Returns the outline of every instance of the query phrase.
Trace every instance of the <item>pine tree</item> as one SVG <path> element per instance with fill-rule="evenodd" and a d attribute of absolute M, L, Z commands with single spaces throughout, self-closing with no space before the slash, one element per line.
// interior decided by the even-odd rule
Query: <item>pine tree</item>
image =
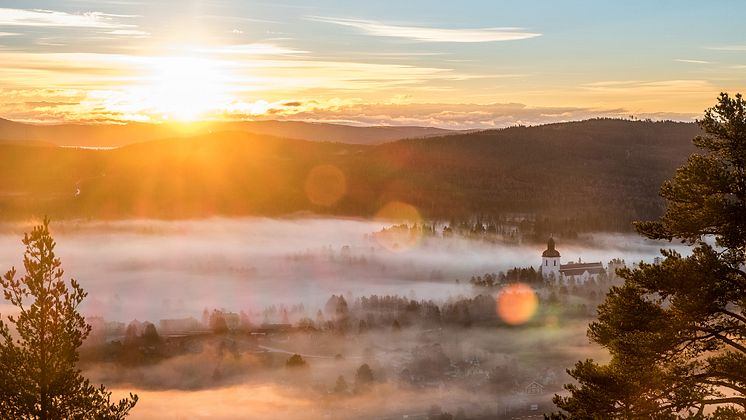
<path fill-rule="evenodd" d="M 55 243 L 49 232 L 49 219 L 24 236 L 23 243 L 26 247 L 23 262 L 26 274 L 19 278 L 14 267 L 0 279 L 5 300 L 18 309 L 18 315 L 7 316 L 8 322 L 0 321 L 0 418 L 19 419 L 50 419 L 75 418 L 120 419 L 126 417 L 137 401 L 137 395 L 132 395 L 115 403 L 110 402 L 111 393 L 102 385 L 97 389 L 83 376 L 76 365 L 79 357 L 77 350 L 92 330 L 77 309 L 87 294 L 75 280 L 64 281 L 61 263 L 54 253 Z"/>
<path fill-rule="evenodd" d="M 357 370 L 355 376 L 355 384 L 356 392 L 366 391 L 372 384 L 374 381 L 374 376 L 372 370 L 368 364 L 362 364 Z"/>
<path fill-rule="evenodd" d="M 636 224 L 636 229 L 644 236 L 655 239 L 680 240 L 695 246 L 691 256 L 683 257 L 674 251 L 662 251 L 666 258 L 660 265 L 642 264 L 638 269 L 620 271 L 625 285 L 612 288 L 605 301 L 598 309 L 598 320 L 589 326 L 589 337 L 609 350 L 612 357 L 608 364 L 600 365 L 591 360 L 580 362 L 568 373 L 580 383 L 564 386 L 571 394 L 566 397 L 555 396 L 555 402 L 569 418 L 670 418 L 683 417 L 733 419 L 746 417 L 746 210 L 746 103 L 740 95 L 721 94 L 718 104 L 707 111 L 699 124 L 706 134 L 693 140 L 706 153 L 692 155 L 671 181 L 664 183 L 660 193 L 667 202 L 667 209 L 661 220 Z M 704 240 L 708 237 L 716 239 L 714 248 Z"/>
<path fill-rule="evenodd" d="M 293 354 L 290 358 L 286 360 L 286 368 L 292 368 L 290 369 L 299 368 L 303 368 L 308 367 L 307 363 L 306 362 L 302 357 L 301 355 L 297 354 Z"/>
<path fill-rule="evenodd" d="M 334 389 L 334 392 L 338 394 L 344 394 L 348 392 L 349 387 L 346 381 L 342 375 L 339 375 L 336 381 Z"/>

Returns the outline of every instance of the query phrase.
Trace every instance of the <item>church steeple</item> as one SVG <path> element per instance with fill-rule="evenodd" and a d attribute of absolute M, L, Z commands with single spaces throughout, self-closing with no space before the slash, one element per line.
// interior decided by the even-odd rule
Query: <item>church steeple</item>
<path fill-rule="evenodd" d="M 549 257 L 553 258 L 556 257 L 560 257 L 560 253 L 555 249 L 555 245 L 554 238 L 550 237 L 547 244 L 547 249 L 542 253 L 542 257 Z"/>
<path fill-rule="evenodd" d="M 542 259 L 541 272 L 543 277 L 547 279 L 560 280 L 560 271 L 561 265 L 560 258 L 560 254 L 555 247 L 554 239 L 550 237 L 547 243 L 547 249 L 542 254 Z"/>

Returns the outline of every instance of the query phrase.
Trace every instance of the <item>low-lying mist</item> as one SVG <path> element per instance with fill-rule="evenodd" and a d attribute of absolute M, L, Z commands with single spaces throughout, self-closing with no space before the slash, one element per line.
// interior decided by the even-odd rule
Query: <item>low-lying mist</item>
<path fill-rule="evenodd" d="M 193 221 L 72 221 L 52 223 L 52 231 L 67 277 L 75 277 L 89 294 L 81 310 L 88 317 L 128 323 L 132 320 L 149 321 L 159 328 L 160 337 L 146 337 L 144 323 L 135 329 L 90 339 L 82 351 L 81 368 L 93 383 L 105 383 L 119 395 L 133 390 L 141 399 L 131 416 L 135 419 L 159 418 L 296 419 L 398 418 L 447 412 L 461 418 L 507 418 L 552 410 L 551 397 L 570 378 L 563 372 L 577 360 L 590 357 L 603 360 L 606 352 L 590 344 L 584 333 L 603 286 L 579 290 L 537 289 L 538 308 L 531 321 L 521 326 L 499 321 L 495 309 L 496 288 L 479 289 L 469 282 L 470 277 L 532 266 L 538 269 L 545 244 L 521 243 L 509 244 L 440 235 L 402 239 L 394 244 L 377 233 L 389 225 L 383 222 L 342 219 L 301 218 L 297 219 L 213 219 Z M 570 243 L 556 238 L 563 262 L 625 260 L 629 264 L 643 260 L 650 263 L 669 244 L 645 240 L 633 235 L 597 234 Z M 20 239 L 31 224 L 0 224 L 0 269 L 20 268 L 23 249 Z M 206 317 L 214 309 L 247 317 L 253 327 L 219 332 Z M 163 331 L 160 319 L 202 319 L 199 327 L 183 334 Z M 403 297 L 377 306 L 360 302 L 371 295 Z M 341 295 L 345 300 L 343 321 L 339 316 Z M 304 360 L 298 367 L 290 364 L 295 355 Z M 360 374 L 363 364 L 370 368 L 371 375 Z M 335 294 L 336 309 L 329 306 L 330 296 Z M 428 323 L 434 309 L 438 322 Z M 486 301 L 490 314 L 481 313 Z M 0 307 L 4 316 L 10 308 Z"/>
<path fill-rule="evenodd" d="M 495 415 L 516 413 L 528 401 L 549 411 L 551 397 L 566 379 L 563 375 L 564 368 L 580 356 L 604 359 L 603 353 L 584 338 L 585 325 L 581 322 L 568 322 L 561 326 L 518 329 L 469 328 L 426 331 L 411 328 L 396 332 L 385 331 L 342 336 L 296 333 L 289 337 L 265 338 L 272 346 L 315 353 L 303 354 L 308 366 L 301 369 L 286 368 L 284 362 L 292 352 L 256 352 L 246 349 L 233 353 L 220 351 L 218 346 L 208 346 L 199 353 L 175 357 L 158 364 L 124 368 L 110 364 L 85 365 L 85 373 L 92 381 L 117 384 L 118 395 L 135 388 L 142 401 L 131 418 L 152 418 L 155 413 L 167 412 L 169 418 L 266 418 L 297 419 L 400 418 L 404 415 L 422 415 L 437 406 L 444 411 L 454 414 L 461 410 L 470 417 L 500 418 Z M 373 382 L 360 391 L 356 372 L 363 363 L 368 364 L 373 371 Z M 540 392 L 527 397 L 522 390 L 534 381 L 539 381 L 544 388 Z M 344 378 L 348 388 L 335 389 L 340 377 Z"/>
<path fill-rule="evenodd" d="M 164 221 L 146 220 L 95 222 L 78 221 L 52 223 L 52 230 L 66 275 L 79 281 L 89 294 L 82 309 L 84 313 L 124 322 L 134 319 L 156 321 L 163 318 L 197 316 L 206 308 L 261 310 L 268 305 L 304 303 L 308 307 L 319 307 L 333 292 L 356 296 L 374 294 L 399 294 L 424 298 L 441 298 L 468 292 L 466 281 L 473 275 L 503 271 L 516 267 L 539 266 L 543 244 L 504 245 L 458 238 L 423 238 L 410 246 L 392 251 L 380 245 L 372 235 L 388 225 L 382 222 L 338 219 L 209 219 L 194 221 Z M 557 244 L 564 262 L 581 260 L 606 262 L 612 258 L 624 258 L 628 263 L 642 260 L 651 261 L 665 243 L 644 240 L 634 235 L 598 234 L 585 243 Z M 0 232 L 0 268 L 7 270 L 11 265 L 20 266 L 23 249 L 19 239 L 30 224 L 2 225 Z"/>
<path fill-rule="evenodd" d="M 420 298 L 441 298 L 468 292 L 466 281 L 473 275 L 503 271 L 514 267 L 539 266 L 543 244 L 504 245 L 457 238 L 424 238 L 409 247 L 392 251 L 380 245 L 371 235 L 388 225 L 382 222 L 316 218 L 312 219 L 213 219 L 193 221 L 166 221 L 144 220 L 101 222 L 53 222 L 52 229 L 67 276 L 77 279 L 90 294 L 82 309 L 84 313 L 124 322 L 134 319 L 156 321 L 163 318 L 198 316 L 204 308 L 260 310 L 269 305 L 303 303 L 308 307 L 319 307 L 333 292 L 356 296 L 375 294 L 400 294 Z M 665 243 L 644 240 L 634 235 L 597 234 L 585 245 L 556 243 L 564 261 L 607 261 L 612 258 L 622 258 L 629 262 L 642 260 L 651 261 Z M 23 248 L 19 240 L 30 225 L 2 225 L 0 232 L 0 267 L 4 270 L 20 265 Z"/>

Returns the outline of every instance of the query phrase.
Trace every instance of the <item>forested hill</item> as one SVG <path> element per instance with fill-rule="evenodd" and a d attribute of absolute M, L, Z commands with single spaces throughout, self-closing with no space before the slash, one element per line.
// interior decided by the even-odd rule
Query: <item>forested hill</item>
<path fill-rule="evenodd" d="M 418 186 L 431 185 L 436 190 L 422 189 L 432 204 L 431 211 L 436 214 L 458 213 L 479 214 L 487 209 L 500 212 L 527 212 L 553 219 L 546 228 L 551 231 L 575 226 L 579 230 L 606 229 L 623 230 L 630 229 L 630 221 L 655 218 L 662 214 L 663 203 L 658 194 L 662 182 L 670 177 L 689 155 L 696 152 L 691 140 L 701 132 L 695 123 L 630 121 L 614 119 L 595 119 L 585 121 L 487 131 L 426 140 L 408 140 L 383 146 L 377 150 L 379 155 L 407 156 L 406 177 L 400 179 Z"/>
<path fill-rule="evenodd" d="M 536 215 L 539 228 L 586 230 L 627 230 L 631 220 L 654 218 L 660 214 L 663 204 L 656 194 L 661 184 L 694 150 L 690 140 L 700 132 L 695 124 L 614 120 L 590 120 L 533 127 L 524 127 L 415 140 L 407 140 L 375 146 L 312 142 L 235 132 L 216 133 L 194 137 L 146 142 L 112 150 L 85 150 L 38 146 L 0 145 L 0 154 L 4 157 L 0 172 L 0 217 L 13 218 L 45 213 L 55 217 L 196 217 L 214 215 L 278 215 L 304 211 L 351 216 L 370 216 L 392 199 L 413 204 L 428 218 L 496 217 L 516 212 Z M 346 192 L 339 201 L 327 207 L 314 204 L 307 198 L 307 176 L 316 165 L 334 165 L 345 175 Z"/>

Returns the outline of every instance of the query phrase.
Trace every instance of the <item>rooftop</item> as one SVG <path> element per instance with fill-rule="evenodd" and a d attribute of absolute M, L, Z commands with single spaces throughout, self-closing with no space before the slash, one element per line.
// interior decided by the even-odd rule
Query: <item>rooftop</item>
<path fill-rule="evenodd" d="M 581 275 L 587 271 L 591 274 L 599 274 L 604 271 L 603 266 L 601 262 L 592 262 L 590 263 L 576 263 L 562 264 L 560 267 L 560 272 L 565 275 Z"/>
<path fill-rule="evenodd" d="M 554 239 L 550 237 L 547 244 L 547 249 L 542 253 L 542 257 L 560 257 L 560 253 L 555 249 L 555 244 Z"/>

